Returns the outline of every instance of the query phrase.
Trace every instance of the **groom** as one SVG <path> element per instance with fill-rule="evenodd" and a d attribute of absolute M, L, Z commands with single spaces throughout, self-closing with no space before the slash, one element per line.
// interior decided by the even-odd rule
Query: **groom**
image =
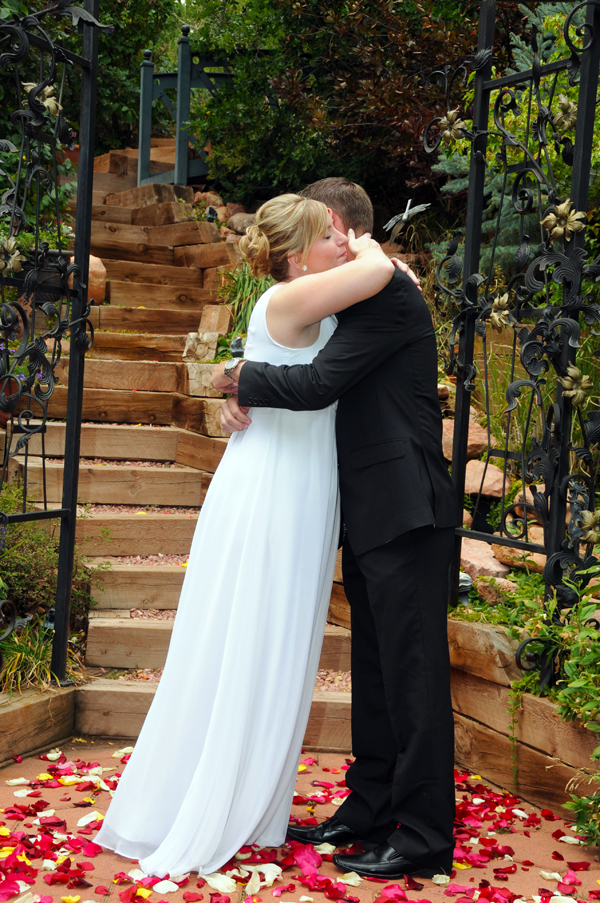
<path fill-rule="evenodd" d="M 351 608 L 352 744 L 355 760 L 346 774 L 346 784 L 352 791 L 335 816 L 315 827 L 289 827 L 288 837 L 307 843 L 343 845 L 361 840 L 367 845 L 363 853 L 333 855 L 334 863 L 345 872 L 387 879 L 415 873 L 424 877 L 451 871 L 454 845 L 453 726 L 447 633 L 448 572 L 460 509 L 441 449 L 442 425 L 437 390 L 437 349 L 429 310 L 411 278 L 397 269 L 387 287 L 376 295 L 339 313 L 336 333 L 311 364 L 279 367 L 259 362 L 241 362 L 227 378 L 221 364 L 213 373 L 213 386 L 223 392 L 239 392 L 222 407 L 222 423 L 229 432 L 249 426 L 248 407 L 279 407 L 295 410 L 322 409 L 339 399 L 336 422 L 341 501 L 346 530 L 342 560 L 344 587 Z M 328 205 L 336 228 L 361 234 L 372 231 L 372 207 L 364 190 L 345 179 L 323 179 L 301 192 Z"/>

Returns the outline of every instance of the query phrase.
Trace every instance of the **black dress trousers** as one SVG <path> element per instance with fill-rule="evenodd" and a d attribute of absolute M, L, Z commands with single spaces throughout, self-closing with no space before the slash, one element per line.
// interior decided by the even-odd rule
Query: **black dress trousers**
<path fill-rule="evenodd" d="M 389 842 L 398 852 L 416 864 L 432 864 L 450 873 L 454 849 L 453 832 L 455 805 L 453 764 L 454 741 L 447 628 L 448 573 L 454 542 L 454 529 L 429 526 L 412 530 L 377 548 L 355 555 L 347 538 L 343 550 L 344 587 L 351 607 L 352 641 L 352 738 L 355 761 L 346 774 L 346 785 L 353 791 L 337 812 L 341 821 L 367 842 Z"/>

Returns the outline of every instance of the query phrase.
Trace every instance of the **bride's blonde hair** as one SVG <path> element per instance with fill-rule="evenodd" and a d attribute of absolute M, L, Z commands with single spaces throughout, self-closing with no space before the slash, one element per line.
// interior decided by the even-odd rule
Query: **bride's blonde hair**
<path fill-rule="evenodd" d="M 316 240 L 326 234 L 328 225 L 327 207 L 321 202 L 290 193 L 282 195 L 266 202 L 257 211 L 255 224 L 250 226 L 238 245 L 255 276 L 271 275 L 276 281 L 284 281 L 288 276 L 288 256 L 299 255 L 302 266 L 305 262 L 311 247 Z"/>

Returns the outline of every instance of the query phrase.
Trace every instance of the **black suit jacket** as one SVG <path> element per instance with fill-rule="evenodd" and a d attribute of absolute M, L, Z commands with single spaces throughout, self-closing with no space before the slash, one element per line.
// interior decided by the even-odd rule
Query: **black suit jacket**
<path fill-rule="evenodd" d="M 339 398 L 336 426 L 342 510 L 352 548 L 356 555 L 375 548 L 412 529 L 433 524 L 439 527 L 458 526 L 460 508 L 442 451 L 442 420 L 437 391 L 437 350 L 430 312 L 418 289 L 407 276 L 396 269 L 389 284 L 376 295 L 339 313 L 336 332 L 310 365 L 279 366 L 247 361 L 240 372 L 239 401 L 242 406 L 312 410 L 325 408 Z"/>

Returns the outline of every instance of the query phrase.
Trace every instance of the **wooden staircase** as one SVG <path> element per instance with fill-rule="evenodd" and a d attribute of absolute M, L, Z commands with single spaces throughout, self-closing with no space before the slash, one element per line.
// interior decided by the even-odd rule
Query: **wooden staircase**
<path fill-rule="evenodd" d="M 110 563 L 93 592 L 96 605 L 90 616 L 86 664 L 95 678 L 77 691 L 76 730 L 83 734 L 116 737 L 137 737 L 157 683 L 118 679 L 134 669 L 161 669 L 165 662 L 173 621 L 132 617 L 131 611 L 166 613 L 176 609 L 184 574 L 183 564 L 151 565 L 148 556 L 188 556 L 200 506 L 228 441 L 217 420 L 222 397 L 210 387 L 211 364 L 197 357 L 205 348 L 207 360 L 214 358 L 217 339 L 231 328 L 229 309 L 218 303 L 215 292 L 222 270 L 238 263 L 237 246 L 221 241 L 215 225 L 194 220 L 191 188 L 158 184 L 136 188 L 136 155 L 114 151 L 96 160 L 91 253 L 102 258 L 107 271 L 106 303 L 93 308 L 90 318 L 95 328 L 94 344 L 85 363 L 79 499 L 90 510 L 77 520 L 77 540 L 86 555 Z M 342 691 L 316 691 L 304 744 L 313 749 L 340 751 L 350 750 L 350 693 Z M 68 357 L 56 369 L 58 384 L 50 403 L 46 442 L 46 488 L 49 504 L 60 505 L 63 464 L 68 370 Z M 346 671 L 350 670 L 350 637 L 339 565 L 331 605 L 333 624 L 327 626 L 320 667 Z M 42 499 L 41 443 L 35 438 L 29 448 L 28 489 L 35 498 Z M 13 477 L 22 472 L 23 460 L 20 455 L 10 464 Z M 141 558 L 135 565 L 122 560 L 132 556 Z M 159 148 L 164 158 L 169 148 Z"/>

